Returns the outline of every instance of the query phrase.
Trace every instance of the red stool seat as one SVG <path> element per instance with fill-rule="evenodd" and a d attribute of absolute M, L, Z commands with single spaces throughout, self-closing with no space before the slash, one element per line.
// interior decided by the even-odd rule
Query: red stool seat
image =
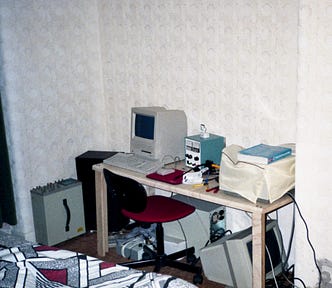
<path fill-rule="evenodd" d="M 123 214 L 127 217 L 136 221 L 150 223 L 163 223 L 178 220 L 185 217 L 189 215 L 195 211 L 195 207 L 172 198 L 158 195 L 148 196 L 145 210 L 139 213 L 131 212 L 124 209 L 121 210 Z"/>

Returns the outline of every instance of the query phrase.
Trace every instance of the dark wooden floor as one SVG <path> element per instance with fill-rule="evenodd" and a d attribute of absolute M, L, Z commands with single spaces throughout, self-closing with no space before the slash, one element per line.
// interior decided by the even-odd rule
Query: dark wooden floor
<path fill-rule="evenodd" d="M 110 248 L 110 250 L 105 257 L 98 257 L 97 252 L 97 240 L 96 233 L 87 233 L 87 234 L 75 238 L 59 244 L 55 246 L 60 248 L 82 253 L 86 254 L 90 256 L 97 257 L 103 260 L 115 263 L 119 263 L 124 262 L 129 260 L 117 254 L 115 248 Z M 193 274 L 188 272 L 182 271 L 172 268 L 166 267 L 162 267 L 161 273 L 170 275 L 184 279 L 192 283 L 193 278 Z M 204 276 L 203 283 L 196 286 L 207 288 L 225 288 L 222 284 L 210 281 Z M 147 271 L 152 271 L 152 268 L 147 267 L 143 269 Z M 196 264 L 200 265 L 200 261 Z"/>

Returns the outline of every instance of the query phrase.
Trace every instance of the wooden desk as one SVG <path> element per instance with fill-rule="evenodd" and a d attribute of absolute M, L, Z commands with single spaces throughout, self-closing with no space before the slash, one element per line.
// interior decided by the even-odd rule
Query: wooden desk
<path fill-rule="evenodd" d="M 265 229 L 266 215 L 292 202 L 291 196 L 286 195 L 271 204 L 258 203 L 256 204 L 242 198 L 228 195 L 221 191 L 215 194 L 206 192 L 205 187 L 195 188 L 190 185 L 183 184 L 177 185 L 172 185 L 147 178 L 142 174 L 101 163 L 93 166 L 93 170 L 95 170 L 96 196 L 97 226 L 97 251 L 99 256 L 104 256 L 109 249 L 108 244 L 108 226 L 107 203 L 107 193 L 106 184 L 103 173 L 103 168 L 108 169 L 117 174 L 134 179 L 144 185 L 179 194 L 207 201 L 248 212 L 252 213 L 253 259 L 253 288 L 260 288 L 265 287 Z"/>

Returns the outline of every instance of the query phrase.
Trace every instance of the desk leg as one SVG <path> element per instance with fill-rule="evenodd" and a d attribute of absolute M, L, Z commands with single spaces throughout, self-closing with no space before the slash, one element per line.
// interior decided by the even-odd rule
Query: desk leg
<path fill-rule="evenodd" d="M 107 202 L 107 192 L 106 183 L 102 171 L 95 171 L 96 196 L 96 203 L 97 237 L 97 250 L 98 256 L 104 257 L 108 250 L 108 225 Z"/>
<path fill-rule="evenodd" d="M 253 243 L 252 241 L 253 249 L 253 283 L 252 288 L 260 288 L 265 287 L 265 224 L 266 218 L 265 214 L 257 213 L 252 213 L 252 229 Z"/>

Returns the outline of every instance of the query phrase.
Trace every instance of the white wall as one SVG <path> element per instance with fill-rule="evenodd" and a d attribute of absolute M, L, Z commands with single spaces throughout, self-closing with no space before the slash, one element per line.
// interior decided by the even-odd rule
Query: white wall
<path fill-rule="evenodd" d="M 272 143 L 295 142 L 296 126 L 297 39 L 298 10 L 296 1 L 125 1 L 98 1 L 99 6 L 102 41 L 102 54 L 105 94 L 110 112 L 108 116 L 108 142 L 120 149 L 129 149 L 129 132 L 130 112 L 127 106 L 152 105 L 161 105 L 185 110 L 189 124 L 189 133 L 196 134 L 199 130 L 199 123 L 205 123 L 210 132 L 216 133 L 226 136 L 227 142 L 248 145 L 262 141 Z M 113 137 L 116 130 L 117 138 Z"/>
<path fill-rule="evenodd" d="M 330 67 L 320 68 L 322 63 L 331 62 L 325 46 L 330 43 L 330 34 L 319 26 L 331 24 L 329 0 L 315 1 L 225 0 L 149 1 L 111 0 L 80 1 L 1 0 L 1 90 L 4 102 L 10 145 L 11 158 L 19 219 L 18 231 L 30 238 L 33 232 L 29 190 L 33 187 L 60 178 L 75 176 L 74 157 L 89 149 L 129 150 L 129 138 L 130 106 L 161 105 L 185 110 L 189 125 L 188 134 L 198 134 L 199 123 L 205 123 L 210 132 L 226 136 L 228 144 L 235 143 L 246 146 L 261 142 L 274 144 L 298 141 L 297 172 L 297 198 L 310 222 L 309 228 L 315 236 L 313 240 L 316 247 L 326 243 L 327 218 L 314 210 L 328 210 L 330 190 L 325 173 L 320 173 L 318 161 L 308 161 L 308 151 L 317 150 L 318 142 L 312 147 L 314 135 L 325 139 L 326 147 L 331 146 L 330 127 L 321 123 L 331 123 L 330 108 L 326 103 L 311 105 L 313 100 L 322 97 L 331 98 L 331 86 L 323 80 Z M 317 274 L 303 234 L 302 224 L 298 220 L 296 244 L 297 251 L 304 251 L 297 254 L 298 273 L 312 287 L 317 281 Z M 332 259 L 330 250 L 319 248 L 318 258 Z M 311 53 L 324 56 L 318 58 L 305 56 Z M 286 223 L 288 213 L 283 213 Z M 299 95 L 297 90 L 299 74 Z M 330 171 L 326 165 L 323 171 Z M 316 167 L 313 175 L 311 167 Z"/>
<path fill-rule="evenodd" d="M 323 265 L 324 278 L 328 279 L 332 274 L 332 251 L 331 242 L 332 228 L 331 224 L 332 214 L 330 206 L 332 191 L 331 177 L 332 141 L 332 84 L 331 80 L 332 70 L 332 1 L 314 1 L 304 0 L 300 2 L 299 16 L 299 71 L 297 116 L 297 159 L 296 174 L 297 200 L 309 227 L 309 236 L 316 250 L 319 266 Z M 308 244 L 306 237 L 306 232 L 302 220 L 298 217 L 296 224 L 296 260 L 297 264 L 296 269 L 297 275 L 310 285 L 317 283 L 317 271 L 313 262 L 313 253 Z M 331 287 L 326 284 L 320 287 Z"/>
<path fill-rule="evenodd" d="M 7 1 L 1 0 L 1 76 L 1 91 L 8 132 L 9 146 L 17 207 L 18 224 L 16 230 L 30 239 L 34 239 L 34 233 L 30 197 L 30 188 L 67 177 L 76 177 L 74 158 L 89 149 L 101 149 L 105 141 L 105 110 L 102 82 L 97 8 L 94 1 Z"/>

